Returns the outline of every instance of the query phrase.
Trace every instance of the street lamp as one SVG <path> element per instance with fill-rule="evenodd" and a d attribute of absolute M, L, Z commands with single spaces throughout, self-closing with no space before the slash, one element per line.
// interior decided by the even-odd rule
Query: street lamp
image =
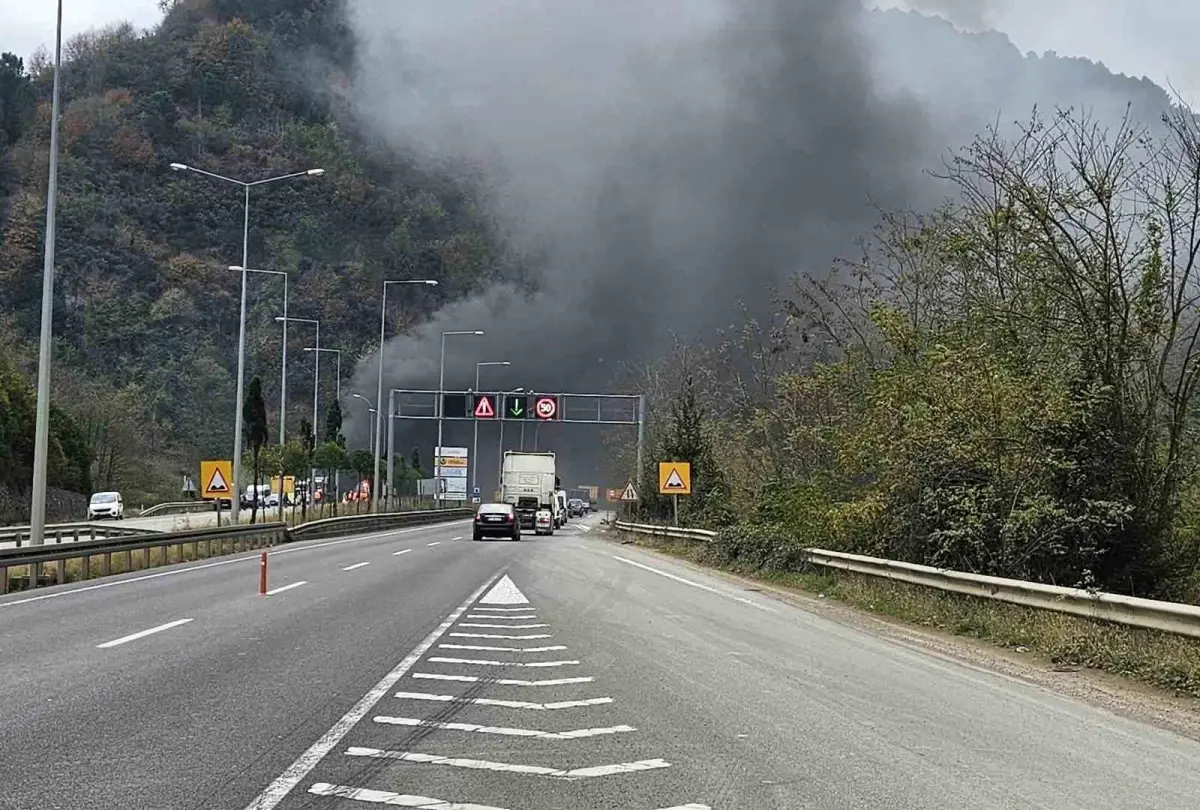
<path fill-rule="evenodd" d="M 317 445 L 319 381 L 320 354 L 318 350 L 314 355 L 313 419 L 312 426 L 314 451 Z M 315 345 L 319 350 L 320 344 L 320 320 L 286 317 L 276 317 L 275 321 L 283 323 L 293 322 L 314 325 L 316 330 Z M 314 503 L 315 467 L 310 467 L 309 486 L 308 498 L 310 503 Z"/>
<path fill-rule="evenodd" d="M 453 331 L 443 331 L 441 335 L 441 344 L 439 368 L 438 411 L 438 423 L 437 444 L 435 448 L 435 468 L 437 465 L 437 455 L 441 450 L 443 438 L 444 382 L 445 352 L 446 340 L 447 336 L 481 336 L 485 333 L 480 330 L 457 330 Z M 444 499 L 436 501 L 439 508 Z"/>
<path fill-rule="evenodd" d="M 244 272 L 242 278 L 239 321 L 238 362 L 234 435 L 234 449 L 232 463 L 232 473 L 235 487 L 240 475 L 242 446 L 245 349 L 247 294 L 247 278 Z M 298 177 L 324 175 L 324 169 L 316 168 L 249 182 L 238 180 L 180 163 L 171 163 L 170 168 L 175 171 L 192 172 L 242 187 L 244 192 L 243 243 L 243 259 L 240 268 L 248 268 L 248 242 L 250 199 L 251 187 Z M 234 525 L 238 522 L 239 499 L 233 498 L 231 502 L 231 514 Z"/>
<path fill-rule="evenodd" d="M 288 286 L 288 275 L 285 271 L 265 270 L 246 268 L 239 266 L 229 266 L 229 270 L 242 272 L 243 276 L 247 272 L 282 276 L 284 282 L 283 315 L 284 319 L 283 324 L 281 374 L 280 409 L 279 422 L 279 445 L 284 446 L 286 439 L 286 392 L 287 358 L 288 345 L 287 340 Z"/>
<path fill-rule="evenodd" d="M 503 473 L 503 463 L 504 453 L 503 449 L 504 437 L 504 427 L 505 423 L 502 416 L 500 424 L 500 430 L 498 450 L 499 461 L 498 462 L 498 478 L 497 485 L 498 489 L 502 489 Z M 526 388 L 520 387 L 505 393 L 507 395 L 525 394 Z M 522 431 L 524 428 L 524 420 L 522 420 Z"/>
<path fill-rule="evenodd" d="M 377 512 L 379 507 L 381 463 L 381 449 L 379 442 L 382 430 L 384 357 L 386 334 L 386 296 L 388 286 L 392 284 L 420 284 L 437 287 L 438 281 L 430 279 L 419 279 L 417 280 L 385 280 L 382 286 L 378 377 L 376 405 L 374 410 L 376 414 L 374 432 L 375 439 L 372 443 L 374 469 L 373 472 L 372 509 Z M 392 486 L 389 480 L 388 487 Z"/>
<path fill-rule="evenodd" d="M 472 456 L 470 460 L 472 496 L 477 486 L 478 454 L 478 420 L 474 420 L 474 428 Z M 480 371 L 483 366 L 511 366 L 510 361 L 488 361 L 476 363 L 475 393 L 480 391 Z M 498 401 L 496 409 L 498 412 L 504 406 Z M 496 414 L 503 421 L 503 413 Z"/>
<path fill-rule="evenodd" d="M 364 402 L 367 406 L 368 413 L 373 414 L 377 414 L 377 409 L 372 406 L 370 400 L 358 393 L 353 393 L 351 396 Z M 370 447 L 374 447 L 375 441 L 375 433 L 377 425 L 376 420 L 372 419 L 369 433 Z"/>
<path fill-rule="evenodd" d="M 55 249 L 56 245 L 56 209 L 59 141 L 60 92 L 62 25 L 63 18 L 62 0 L 58 0 L 57 11 L 55 64 L 54 68 L 45 236 L 35 424 L 34 464 L 31 499 L 30 544 L 42 546 L 44 534 L 49 447 L 49 419 Z M 35 582 L 40 574 L 40 565 L 33 565 L 30 570 L 31 582 Z"/>

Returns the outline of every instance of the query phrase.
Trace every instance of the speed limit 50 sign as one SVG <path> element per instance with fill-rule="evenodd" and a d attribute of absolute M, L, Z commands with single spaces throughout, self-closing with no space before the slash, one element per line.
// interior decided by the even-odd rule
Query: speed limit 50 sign
<path fill-rule="evenodd" d="M 550 420 L 558 418 L 559 407 L 558 398 L 553 396 L 538 396 L 535 400 L 534 411 L 536 418 L 543 420 Z"/>

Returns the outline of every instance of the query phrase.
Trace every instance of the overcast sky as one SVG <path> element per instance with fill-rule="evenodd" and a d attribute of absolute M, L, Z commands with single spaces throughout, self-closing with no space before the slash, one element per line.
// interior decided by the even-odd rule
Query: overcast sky
<path fill-rule="evenodd" d="M 1008 34 L 1020 49 L 1041 52 L 1052 49 L 1063 55 L 1083 56 L 1101 61 L 1116 72 L 1148 76 L 1160 84 L 1172 83 L 1195 106 L 1200 106 L 1200 67 L 1196 67 L 1194 33 L 1200 25 L 1200 3 L 1177 0 L 873 0 L 880 5 L 924 8 L 928 10 L 950 10 L 960 25 L 975 28 L 980 21 Z M 12 51 L 27 58 L 40 44 L 52 49 L 54 33 L 54 0 L 0 0 L 0 51 Z M 159 18 L 156 0 L 64 0 L 64 37 L 114 21 L 127 20 L 142 28 L 153 25 Z"/>

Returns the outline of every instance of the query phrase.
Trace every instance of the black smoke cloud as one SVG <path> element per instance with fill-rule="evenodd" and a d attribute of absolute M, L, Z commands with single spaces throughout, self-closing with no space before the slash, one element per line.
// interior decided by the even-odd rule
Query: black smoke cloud
<path fill-rule="evenodd" d="M 478 360 L 507 360 L 514 364 L 486 385 L 572 391 L 603 390 L 619 363 L 653 357 L 669 345 L 671 334 L 695 338 L 736 320 L 740 303 L 759 313 L 769 308 L 771 289 L 796 271 L 820 273 L 874 221 L 872 204 L 910 204 L 926 137 L 920 107 L 894 92 L 883 98 L 874 89 L 859 0 L 665 0 L 601 3 L 591 0 L 413 3 L 380 0 L 348 4 L 359 53 L 358 95 L 362 119 L 401 149 L 422 151 L 432 159 L 466 157 L 501 167 L 490 190 L 495 216 L 520 244 L 549 248 L 538 292 L 528 297 L 504 286 L 447 307 L 415 334 L 390 341 L 384 375 L 389 386 L 435 388 L 442 330 L 483 329 L 487 337 L 455 339 L 447 363 L 447 388 L 470 387 Z M 378 365 L 369 360 L 358 369 L 358 390 L 373 390 Z"/>

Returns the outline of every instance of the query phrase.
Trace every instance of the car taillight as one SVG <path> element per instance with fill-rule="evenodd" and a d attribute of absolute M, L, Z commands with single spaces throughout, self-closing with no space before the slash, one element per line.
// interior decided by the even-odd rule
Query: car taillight
<path fill-rule="evenodd" d="M 475 523 L 476 522 L 480 522 L 482 518 L 481 515 L 477 514 L 474 518 Z"/>

